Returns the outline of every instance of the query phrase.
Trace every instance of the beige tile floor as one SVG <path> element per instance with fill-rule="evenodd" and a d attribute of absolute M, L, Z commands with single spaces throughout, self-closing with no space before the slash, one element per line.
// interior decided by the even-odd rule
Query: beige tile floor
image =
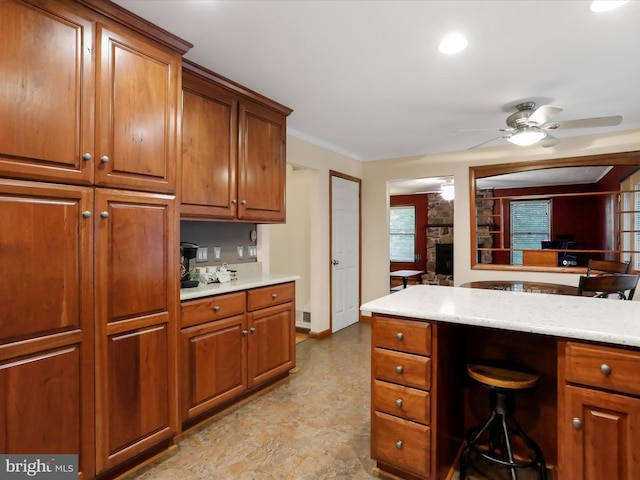
<path fill-rule="evenodd" d="M 330 479 L 365 480 L 378 477 L 372 472 L 376 464 L 370 457 L 370 347 L 371 329 L 369 323 L 358 323 L 321 340 L 309 338 L 297 344 L 297 371 L 277 385 L 185 434 L 177 440 L 178 449 L 128 476 L 125 480 L 307 480 Z M 509 477 L 501 475 L 481 476 L 470 474 L 468 480 L 490 479 L 501 480 Z M 536 478 L 522 475 L 519 479 Z M 451 480 L 457 480 L 456 473 Z"/>

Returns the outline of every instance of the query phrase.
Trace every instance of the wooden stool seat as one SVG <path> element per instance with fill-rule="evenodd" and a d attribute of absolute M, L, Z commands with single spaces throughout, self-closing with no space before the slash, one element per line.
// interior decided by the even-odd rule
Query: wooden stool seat
<path fill-rule="evenodd" d="M 469 376 L 480 383 L 490 387 L 500 388 L 514 390 L 520 390 L 532 388 L 538 383 L 539 375 L 535 373 L 518 370 L 513 370 L 498 366 L 494 366 L 487 364 L 467 364 L 467 371 Z"/>

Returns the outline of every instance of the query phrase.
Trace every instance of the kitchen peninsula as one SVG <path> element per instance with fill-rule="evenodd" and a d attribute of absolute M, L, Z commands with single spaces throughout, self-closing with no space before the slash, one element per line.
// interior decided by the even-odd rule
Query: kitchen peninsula
<path fill-rule="evenodd" d="M 485 419 L 489 412 L 486 391 L 466 379 L 465 366 L 468 361 L 485 358 L 509 360 L 535 369 L 540 375 L 540 387 L 518 399 L 517 416 L 524 429 L 540 444 L 551 471 L 551 478 L 579 480 L 590 478 L 631 479 L 640 476 L 640 459 L 631 451 L 640 439 L 640 306 L 639 302 L 533 293 L 419 285 L 363 304 L 361 311 L 373 314 L 372 353 L 372 428 L 371 453 L 380 470 L 406 479 L 445 479 L 455 464 L 465 430 Z"/>

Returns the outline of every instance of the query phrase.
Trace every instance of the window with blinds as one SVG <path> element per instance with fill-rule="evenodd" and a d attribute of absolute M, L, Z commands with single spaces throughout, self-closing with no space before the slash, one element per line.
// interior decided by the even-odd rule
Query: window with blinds
<path fill-rule="evenodd" d="M 416 229 L 415 206 L 399 206 L 397 207 L 390 207 L 390 260 L 397 262 L 415 262 Z"/>
<path fill-rule="evenodd" d="M 511 258 L 511 264 L 516 265 L 522 265 L 522 249 L 533 250 L 542 248 L 542 241 L 546 241 L 550 239 L 550 212 L 551 202 L 548 198 L 544 200 L 510 201 L 510 224 Z"/>

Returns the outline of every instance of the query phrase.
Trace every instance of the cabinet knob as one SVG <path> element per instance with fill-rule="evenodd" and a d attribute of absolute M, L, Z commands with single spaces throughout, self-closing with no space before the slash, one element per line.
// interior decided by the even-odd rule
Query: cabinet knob
<path fill-rule="evenodd" d="M 401 450 L 403 447 L 403 442 L 401 440 L 397 440 L 395 445 L 398 450 Z"/>
<path fill-rule="evenodd" d="M 91 217 L 91 212 L 87 210 L 82 212 L 82 216 L 85 218 L 87 218 Z"/>
<path fill-rule="evenodd" d="M 106 164 L 107 163 L 110 161 L 109 157 L 105 155 L 100 158 L 100 160 L 101 162 Z"/>
<path fill-rule="evenodd" d="M 103 218 L 107 218 L 109 217 L 109 213 L 108 211 L 104 211 L 100 213 L 100 216 Z"/>
<path fill-rule="evenodd" d="M 247 201 L 246 200 L 242 200 L 241 203 L 242 205 L 246 205 L 247 203 Z"/>
<path fill-rule="evenodd" d="M 583 425 L 582 421 L 577 417 L 574 417 L 572 420 L 572 424 L 575 429 L 581 429 Z"/>
<path fill-rule="evenodd" d="M 217 305 L 213 307 L 213 311 L 215 312 L 219 312 L 220 310 L 220 306 L 217 306 Z"/>
<path fill-rule="evenodd" d="M 277 294 L 275 293 L 274 292 L 271 296 L 274 301 L 277 297 Z"/>
<path fill-rule="evenodd" d="M 395 402 L 396 407 L 401 408 L 403 405 L 403 400 L 401 399 L 397 399 Z"/>
<path fill-rule="evenodd" d="M 251 327 L 250 330 L 251 333 L 255 333 L 256 329 L 255 327 Z"/>
<path fill-rule="evenodd" d="M 242 330 L 242 334 L 243 336 L 247 336 L 248 335 L 248 331 L 246 330 Z"/>
<path fill-rule="evenodd" d="M 232 199 L 231 202 L 232 204 L 236 204 L 237 202 L 237 200 L 236 199 Z"/>
<path fill-rule="evenodd" d="M 600 367 L 600 370 L 603 375 L 607 376 L 611 374 L 612 370 L 610 366 L 606 364 L 602 364 Z"/>
<path fill-rule="evenodd" d="M 396 338 L 398 341 L 402 341 L 404 338 L 404 337 L 403 333 L 400 332 L 396 334 Z"/>
<path fill-rule="evenodd" d="M 395 370 L 397 374 L 402 374 L 404 370 L 402 366 L 396 366 Z"/>
<path fill-rule="evenodd" d="M 92 155 L 91 154 L 87 152 L 88 153 L 83 154 L 82 159 L 86 161 L 88 161 L 92 159 Z"/>

